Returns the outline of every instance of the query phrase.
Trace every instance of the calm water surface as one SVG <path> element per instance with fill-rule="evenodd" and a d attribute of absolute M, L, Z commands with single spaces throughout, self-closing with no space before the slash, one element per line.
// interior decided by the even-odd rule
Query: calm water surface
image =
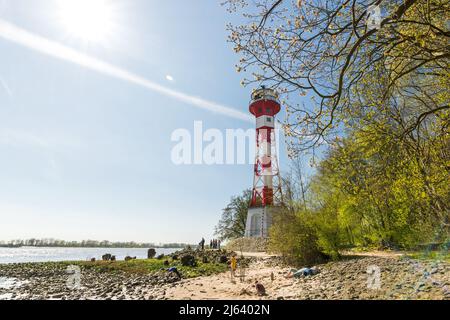
<path fill-rule="evenodd" d="M 0 248 L 0 264 L 14 263 L 37 262 L 62 261 L 82 261 L 89 260 L 92 258 L 101 259 L 101 256 L 108 253 L 115 255 L 118 260 L 122 260 L 127 256 L 142 258 L 147 258 L 147 249 L 137 248 L 50 248 L 44 247 L 40 248 L 32 247 L 23 247 L 19 248 Z M 156 248 L 157 255 L 162 254 L 169 254 L 179 250 L 174 248 Z"/>

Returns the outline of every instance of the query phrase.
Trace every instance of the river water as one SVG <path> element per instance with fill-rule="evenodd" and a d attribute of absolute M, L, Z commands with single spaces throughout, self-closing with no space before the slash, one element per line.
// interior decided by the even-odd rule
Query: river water
<path fill-rule="evenodd" d="M 56 248 L 44 247 L 40 248 L 32 247 L 22 247 L 18 248 L 0 248 L 0 264 L 18 263 L 37 262 L 64 261 L 80 261 L 91 260 L 91 258 L 101 259 L 101 256 L 108 253 L 115 255 L 117 260 L 122 260 L 127 256 L 142 258 L 147 258 L 147 249 L 143 248 Z M 167 248 L 156 248 L 156 254 L 169 254 L 181 249 Z"/>

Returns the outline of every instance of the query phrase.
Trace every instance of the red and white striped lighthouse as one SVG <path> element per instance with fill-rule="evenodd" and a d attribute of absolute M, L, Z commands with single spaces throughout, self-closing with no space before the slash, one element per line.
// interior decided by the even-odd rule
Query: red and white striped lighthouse
<path fill-rule="evenodd" d="M 246 236 L 251 237 L 267 237 L 272 220 L 272 210 L 270 208 L 281 204 L 282 200 L 281 182 L 276 149 L 275 120 L 275 116 L 280 112 L 281 108 L 277 93 L 274 90 L 263 87 L 253 92 L 249 110 L 256 118 L 256 147 L 252 196 L 247 218 Z"/>

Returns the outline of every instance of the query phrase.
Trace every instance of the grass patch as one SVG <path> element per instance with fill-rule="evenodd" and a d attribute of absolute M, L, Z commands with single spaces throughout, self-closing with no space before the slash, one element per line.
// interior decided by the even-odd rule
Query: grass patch
<path fill-rule="evenodd" d="M 225 264 L 197 262 L 197 266 L 194 267 L 182 266 L 179 260 L 166 259 L 169 261 L 169 266 L 164 266 L 164 260 L 152 259 L 136 259 L 138 260 L 122 261 L 102 261 L 90 262 L 86 261 L 78 262 L 66 262 L 65 264 L 77 265 L 86 269 L 94 269 L 99 272 L 111 273 L 118 272 L 122 272 L 142 274 L 149 274 L 157 272 L 167 268 L 175 266 L 180 271 L 184 278 L 192 278 L 202 276 L 206 276 L 227 271 L 229 267 Z"/>

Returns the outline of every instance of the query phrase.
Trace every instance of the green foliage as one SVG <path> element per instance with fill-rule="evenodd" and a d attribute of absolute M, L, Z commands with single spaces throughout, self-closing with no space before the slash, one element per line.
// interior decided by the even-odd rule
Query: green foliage
<path fill-rule="evenodd" d="M 414 149 L 391 136 L 380 134 L 374 130 L 368 135 L 356 129 L 350 136 L 330 150 L 325 160 L 321 163 L 318 174 L 313 181 L 314 189 L 321 205 L 317 209 L 325 215 L 328 209 L 336 213 L 338 226 L 342 227 L 342 231 L 349 230 L 345 238 L 348 245 L 368 245 L 375 244 L 403 248 L 411 248 L 417 244 L 432 241 L 444 241 L 448 235 L 448 228 L 441 229 L 448 223 L 448 207 L 450 191 L 448 180 L 448 170 L 442 170 L 444 158 L 432 154 L 440 155 L 442 150 L 436 150 L 432 143 L 422 145 L 428 154 L 425 159 Z M 427 167 L 422 166 L 425 161 L 428 163 Z M 333 221 L 325 224 L 337 223 Z"/>
<path fill-rule="evenodd" d="M 221 240 L 228 240 L 243 237 L 245 233 L 246 221 L 248 211 L 248 207 L 250 202 L 251 196 L 251 190 L 246 190 L 239 196 L 233 197 L 227 207 L 223 210 L 221 218 L 216 228 L 216 235 L 218 235 Z"/>
<path fill-rule="evenodd" d="M 368 126 L 363 130 L 354 130 L 330 148 L 318 166 L 316 174 L 311 178 L 305 210 L 303 204 L 304 200 L 300 198 L 289 199 L 289 207 L 277 218 L 271 232 L 271 249 L 279 252 L 291 260 L 303 263 L 310 263 L 319 251 L 334 258 L 338 258 L 340 249 L 352 247 L 370 247 L 400 249 L 412 249 L 421 244 L 447 242 L 449 238 L 449 216 L 450 190 L 447 146 L 450 144 L 448 136 L 441 136 L 439 132 L 431 134 L 420 133 L 422 141 L 418 144 L 413 140 L 404 140 L 395 135 L 395 127 L 384 126 L 388 133 L 377 130 L 372 126 Z"/>
<path fill-rule="evenodd" d="M 340 227 L 340 222 L 338 217 L 338 213 L 337 208 L 332 204 L 337 204 L 336 202 L 327 205 L 332 205 L 323 209 L 314 215 L 314 223 L 315 231 L 317 235 L 317 244 L 319 247 L 325 254 L 330 255 L 334 259 L 339 258 L 339 249 L 341 248 L 342 240 L 342 231 Z"/>
<path fill-rule="evenodd" d="M 314 227 L 314 219 L 310 212 L 291 212 L 287 210 L 280 212 L 274 216 L 274 224 L 270 231 L 269 250 L 281 253 L 287 262 L 292 264 L 307 265 L 323 262 L 326 257 L 320 250 L 318 244 L 318 239 Z"/>
<path fill-rule="evenodd" d="M 321 252 L 336 258 L 341 249 L 351 247 L 370 247 L 402 249 L 412 249 L 421 244 L 447 242 L 450 234 L 450 84 L 450 48 L 448 44 L 448 26 L 450 3 L 443 0 L 381 1 L 383 18 L 378 29 L 368 29 L 366 23 L 367 11 L 372 1 L 361 1 L 349 6 L 346 0 L 304 1 L 300 2 L 257 0 L 249 10 L 260 12 L 246 15 L 249 24 L 241 26 L 230 25 L 230 40 L 242 57 L 238 68 L 245 72 L 250 65 L 256 80 L 245 80 L 246 84 L 260 83 L 277 88 L 284 96 L 286 111 L 285 136 L 293 159 L 320 146 L 326 151 L 318 165 L 316 173 L 306 185 L 297 177 L 288 177 L 284 187 L 287 198 L 285 215 L 276 221 L 271 234 L 272 248 L 295 260 L 306 261 Z M 302 188 L 302 198 L 292 191 L 299 181 L 308 188 Z M 244 0 L 226 0 L 238 9 L 237 3 L 252 5 Z"/>

